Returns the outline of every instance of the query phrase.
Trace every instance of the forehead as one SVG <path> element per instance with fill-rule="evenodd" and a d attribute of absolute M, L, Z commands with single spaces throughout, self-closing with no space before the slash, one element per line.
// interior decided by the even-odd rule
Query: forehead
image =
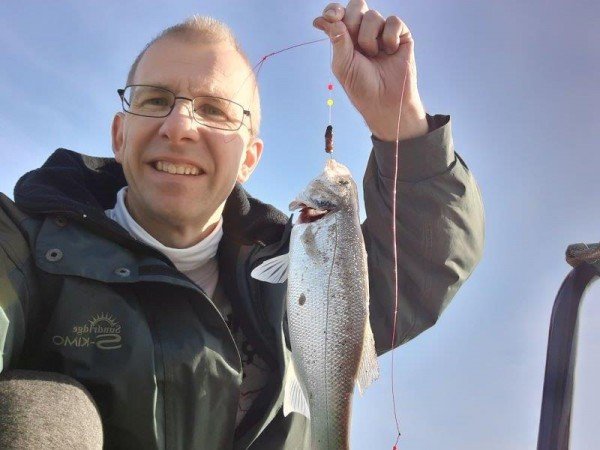
<path fill-rule="evenodd" d="M 252 83 L 251 70 L 236 50 L 228 43 L 210 43 L 188 42 L 182 39 L 174 38 L 165 38 L 153 44 L 146 52 L 139 63 L 134 78 L 134 84 L 148 84 L 166 87 L 180 95 L 187 96 L 210 95 L 219 96 L 247 103 L 252 92 Z"/>

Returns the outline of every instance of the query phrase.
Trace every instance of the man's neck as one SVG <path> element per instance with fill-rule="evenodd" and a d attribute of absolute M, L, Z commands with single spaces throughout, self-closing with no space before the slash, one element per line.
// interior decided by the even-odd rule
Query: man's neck
<path fill-rule="evenodd" d="M 135 220 L 152 236 L 161 243 L 167 247 L 181 249 L 192 247 L 203 240 L 213 232 L 218 224 L 219 218 L 212 220 L 199 229 L 187 229 L 179 227 L 167 228 L 162 223 L 160 227 L 153 227 L 140 222 L 134 217 Z"/>
<path fill-rule="evenodd" d="M 149 234 L 166 247 L 181 249 L 188 248 L 202 241 L 214 231 L 220 220 L 224 206 L 222 204 L 206 221 L 200 220 L 192 226 L 183 225 L 153 219 L 147 215 L 140 213 L 128 200 L 127 195 L 125 195 L 125 205 L 132 218 Z"/>

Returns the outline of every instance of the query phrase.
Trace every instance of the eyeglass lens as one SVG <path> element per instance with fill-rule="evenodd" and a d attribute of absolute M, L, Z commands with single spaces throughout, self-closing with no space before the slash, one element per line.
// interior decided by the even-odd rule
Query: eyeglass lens
<path fill-rule="evenodd" d="M 173 109 L 176 99 L 175 94 L 163 88 L 148 86 L 127 86 L 123 94 L 123 106 L 126 111 L 138 115 L 150 117 L 167 117 Z M 200 123 L 215 128 L 227 130 L 237 130 L 241 125 L 244 114 L 243 107 L 229 100 L 216 97 L 202 96 L 193 99 L 194 118 Z"/>

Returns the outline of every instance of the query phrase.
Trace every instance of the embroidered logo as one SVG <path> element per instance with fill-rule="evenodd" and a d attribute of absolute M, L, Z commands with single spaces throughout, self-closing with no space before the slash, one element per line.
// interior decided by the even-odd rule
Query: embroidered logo
<path fill-rule="evenodd" d="M 52 339 L 53 344 L 62 347 L 88 347 L 95 346 L 99 349 L 104 350 L 111 350 L 121 348 L 121 326 L 114 317 L 106 313 L 102 313 L 93 316 L 86 324 L 73 326 L 71 334 L 67 336 L 54 336 Z"/>

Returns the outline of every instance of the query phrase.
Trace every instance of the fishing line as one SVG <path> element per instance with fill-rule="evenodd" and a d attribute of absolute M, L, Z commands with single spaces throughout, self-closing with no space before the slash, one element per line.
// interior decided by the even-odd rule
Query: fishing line
<path fill-rule="evenodd" d="M 400 126 L 402 114 L 402 109 L 407 76 L 411 66 L 406 62 L 407 67 L 404 75 L 400 100 L 399 104 L 394 157 L 394 170 L 392 196 L 392 219 L 393 257 L 394 261 L 393 268 L 394 304 L 393 322 L 391 344 L 391 381 L 392 403 L 397 436 L 392 450 L 398 450 L 397 446 L 401 435 L 396 402 L 396 395 L 394 387 L 394 370 L 395 362 L 394 358 L 395 350 L 396 330 L 399 298 L 398 293 L 398 272 L 397 267 L 398 263 L 396 223 L 397 184 L 399 153 L 399 146 Z M 255 96 L 258 89 L 258 76 L 266 60 L 271 57 L 289 50 L 303 46 L 328 40 L 330 41 L 330 66 L 333 70 L 333 61 L 331 36 L 326 38 L 300 43 L 286 47 L 263 56 L 259 61 L 251 70 L 240 87 L 240 91 L 250 77 L 254 74 L 255 80 L 255 87 L 253 93 L 252 101 L 254 101 Z M 332 113 L 332 107 L 334 103 L 333 98 L 327 98 L 328 114 L 328 124 L 325 135 L 326 151 L 332 158 L 333 146 Z M 329 91 L 333 91 L 333 83 L 331 80 L 327 87 Z M 335 252 L 337 245 L 337 232 L 336 237 L 333 260 L 335 260 Z M 330 282 L 328 282 L 328 296 L 329 294 L 329 286 Z"/>
<path fill-rule="evenodd" d="M 395 342 L 398 305 L 398 275 L 397 266 L 398 262 L 397 247 L 396 224 L 397 179 L 398 173 L 399 139 L 403 100 L 406 80 L 410 68 L 407 61 L 407 66 L 403 81 L 399 107 L 396 135 L 394 162 L 393 191 L 392 194 L 392 224 L 393 246 L 392 244 L 394 259 L 393 271 L 394 299 L 394 317 L 392 330 L 391 349 L 391 380 L 392 400 L 395 423 L 396 425 L 397 435 L 393 450 L 397 450 L 397 445 L 401 435 L 395 398 L 394 381 L 394 364 Z"/>
<path fill-rule="evenodd" d="M 247 75 L 233 96 L 235 98 L 246 84 L 249 79 L 254 75 L 254 87 L 252 96 L 249 107 L 251 107 L 258 91 L 258 76 L 266 60 L 272 56 L 298 47 L 328 40 L 330 38 L 323 38 L 321 39 L 315 40 L 297 44 L 289 46 L 280 50 L 275 51 L 265 55 L 249 70 Z M 239 137 L 235 133 L 223 135 L 223 142 L 228 143 Z M 252 130 L 253 134 L 254 130 Z"/>
<path fill-rule="evenodd" d="M 335 225 L 334 229 L 335 233 L 333 255 L 332 257 L 331 268 L 329 271 L 327 287 L 326 304 L 326 316 L 325 321 L 326 325 L 325 344 L 325 349 L 326 349 L 324 361 L 325 373 L 326 380 L 328 380 L 327 375 L 327 368 L 328 366 L 327 362 L 328 358 L 327 349 L 328 348 L 327 343 L 329 336 L 327 332 L 327 325 L 329 322 L 329 307 L 331 280 L 337 252 L 338 242 L 338 232 L 337 215 L 334 215 L 335 221 Z M 328 411 L 328 398 L 325 394 L 325 399 L 326 411 Z M 328 445 L 327 448 L 330 448 L 329 442 L 330 438 L 330 434 L 328 431 L 327 436 L 327 441 Z M 327 429 L 329 432 L 329 415 L 326 415 L 327 419 Z"/>
<path fill-rule="evenodd" d="M 334 101 L 331 93 L 329 97 L 326 102 L 329 111 L 328 120 L 328 126 L 326 127 L 325 138 L 325 150 L 329 155 L 332 160 L 333 156 L 333 137 L 332 114 L 332 108 Z M 330 77 L 330 81 L 327 87 L 328 91 L 333 91 L 333 87 L 334 87 L 332 78 L 333 72 L 333 61 L 332 50 L 333 44 L 330 40 L 329 53 L 330 51 L 330 66 L 331 70 Z"/>
<path fill-rule="evenodd" d="M 334 103 L 333 98 L 330 97 L 327 101 L 328 108 L 329 110 L 328 125 L 332 125 L 332 107 Z M 333 45 L 331 41 L 330 42 L 329 50 L 330 58 L 330 67 L 334 66 L 333 65 L 333 60 L 332 49 Z M 333 81 L 331 77 L 332 74 L 330 74 L 330 81 L 328 85 L 328 89 L 329 91 L 333 91 Z"/>
<path fill-rule="evenodd" d="M 246 77 L 238 89 L 235 95 L 237 96 L 249 79 L 254 75 L 255 87 L 254 85 L 253 93 L 250 105 L 253 103 L 258 91 L 258 78 L 261 70 L 266 60 L 271 57 L 278 54 L 303 46 L 321 42 L 328 40 L 331 41 L 329 37 L 319 39 L 300 43 L 289 46 L 262 56 L 258 62 L 250 69 Z M 236 135 L 232 135 L 228 140 L 227 134 L 223 136 L 225 142 L 227 143 L 236 138 Z M 330 82 L 329 86 L 333 89 L 333 84 Z M 330 113 L 329 123 L 331 124 L 331 111 Z M 332 57 L 331 54 L 331 45 L 330 48 L 330 61 Z M 334 100 L 331 100 L 330 110 Z"/>

